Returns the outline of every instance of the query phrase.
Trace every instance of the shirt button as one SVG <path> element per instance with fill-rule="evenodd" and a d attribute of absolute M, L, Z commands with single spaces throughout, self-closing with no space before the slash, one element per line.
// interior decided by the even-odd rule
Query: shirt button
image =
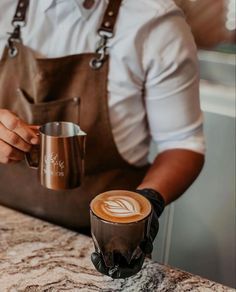
<path fill-rule="evenodd" d="M 83 5 L 84 8 L 87 9 L 91 9 L 95 3 L 95 0 L 84 0 Z"/>

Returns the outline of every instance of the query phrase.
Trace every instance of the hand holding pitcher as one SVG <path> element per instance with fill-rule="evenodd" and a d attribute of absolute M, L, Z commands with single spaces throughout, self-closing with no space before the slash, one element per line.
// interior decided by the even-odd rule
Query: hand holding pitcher
<path fill-rule="evenodd" d="M 0 109 L 0 163 L 6 164 L 19 161 L 24 159 L 24 154 L 29 151 L 33 145 L 39 143 L 39 138 L 37 135 L 36 131 L 39 127 L 29 125 L 22 120 L 9 110 L 4 109 Z"/>

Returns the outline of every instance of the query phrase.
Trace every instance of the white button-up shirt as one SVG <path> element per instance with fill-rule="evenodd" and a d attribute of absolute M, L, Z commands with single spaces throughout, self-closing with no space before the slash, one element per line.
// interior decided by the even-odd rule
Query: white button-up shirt
<path fill-rule="evenodd" d="M 110 58 L 108 80 L 108 99 L 110 119 L 115 142 L 120 153 L 130 164 L 141 165 L 146 164 L 149 148 L 149 137 L 157 142 L 158 151 L 161 152 L 168 149 L 180 148 L 192 150 L 200 153 L 204 153 L 204 142 L 202 126 L 202 115 L 199 103 L 199 83 L 197 54 L 195 45 L 189 28 L 181 12 L 171 0 L 123 0 L 115 28 L 115 36 L 108 42 Z M 56 57 L 87 52 L 94 52 L 99 38 L 97 31 L 107 5 L 107 0 L 95 0 L 94 5 L 89 10 L 83 6 L 84 0 L 31 0 L 27 18 L 27 24 L 22 30 L 23 43 L 45 57 Z M 0 0 L 0 57 L 7 40 L 7 33 L 12 31 L 11 21 L 18 1 L 14 0 Z"/>

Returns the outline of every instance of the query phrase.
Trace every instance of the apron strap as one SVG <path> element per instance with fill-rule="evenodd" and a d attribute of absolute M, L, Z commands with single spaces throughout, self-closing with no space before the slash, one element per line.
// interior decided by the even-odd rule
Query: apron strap
<path fill-rule="evenodd" d="M 96 57 L 91 59 L 89 64 L 91 68 L 95 70 L 100 69 L 107 58 L 107 43 L 108 39 L 113 37 L 114 35 L 113 31 L 122 1 L 123 0 L 109 0 L 108 6 L 107 7 L 101 24 L 98 30 L 98 33 L 101 37 L 97 45 L 96 52 L 97 56 Z"/>
<path fill-rule="evenodd" d="M 15 14 L 14 15 L 12 22 L 13 26 L 15 26 L 16 27 L 17 25 L 24 26 L 25 24 L 26 13 L 29 5 L 29 0 L 19 0 L 18 3 Z"/>
<path fill-rule="evenodd" d="M 113 37 L 113 32 L 116 21 L 118 15 L 122 0 L 109 0 L 109 2 L 104 15 L 101 25 L 98 30 L 98 34 L 102 37 L 97 47 L 96 52 L 99 57 L 91 59 L 90 65 L 93 69 L 97 69 L 101 68 L 106 58 L 107 48 L 107 40 Z M 21 27 L 25 25 L 26 21 L 25 22 L 27 10 L 29 5 L 29 0 L 19 0 L 12 22 L 12 24 L 14 27 L 14 31 L 10 35 L 8 39 L 9 53 L 12 58 L 18 53 L 16 48 L 14 45 L 14 41 L 21 41 Z"/>
<path fill-rule="evenodd" d="M 29 0 L 19 0 L 18 3 L 14 16 L 12 20 L 12 24 L 14 28 L 13 32 L 8 34 L 10 35 L 8 39 L 9 55 L 10 57 L 14 57 L 17 55 L 18 51 L 15 45 L 14 46 L 14 42 L 21 42 L 21 27 L 25 25 L 26 23 L 25 21 L 27 9 L 29 5 Z"/>
<path fill-rule="evenodd" d="M 122 0 L 110 0 L 108 4 L 107 8 L 104 15 L 102 23 L 99 29 L 98 28 L 98 32 L 100 36 L 104 36 L 104 35 L 109 38 L 110 38 L 113 36 L 113 32 L 116 21 L 119 11 L 119 10 Z"/>
<path fill-rule="evenodd" d="M 113 36 L 113 31 L 119 11 L 119 10 L 122 0 L 110 0 L 104 15 L 102 23 L 99 29 L 98 30 L 99 35 L 104 35 L 104 34 L 109 38 Z M 29 4 L 29 0 L 19 0 L 18 3 L 12 22 L 13 26 L 15 27 L 20 26 L 24 26 L 25 24 L 25 20 L 27 11 Z"/>

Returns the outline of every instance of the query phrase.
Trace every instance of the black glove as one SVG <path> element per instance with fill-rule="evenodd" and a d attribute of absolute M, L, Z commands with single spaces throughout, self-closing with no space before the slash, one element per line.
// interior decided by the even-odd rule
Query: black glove
<path fill-rule="evenodd" d="M 126 278 L 136 274 L 141 270 L 144 260 L 146 254 L 150 254 L 153 249 L 153 242 L 157 234 L 159 228 L 159 224 L 158 219 L 164 209 L 165 204 L 164 200 L 161 195 L 157 192 L 151 189 L 143 189 L 141 190 L 136 190 L 136 192 L 144 196 L 151 202 L 153 211 L 149 237 L 144 240 L 140 245 L 140 247 L 143 253 L 138 259 L 133 259 L 129 264 L 116 266 L 109 268 L 105 265 L 103 258 L 101 254 L 97 252 L 93 252 L 91 255 L 91 260 L 97 270 L 101 273 L 109 276 L 113 278 Z"/>
<path fill-rule="evenodd" d="M 159 222 L 158 218 L 159 218 L 163 211 L 165 206 L 165 202 L 163 198 L 159 193 L 152 189 L 137 189 L 136 192 L 142 195 L 146 198 L 148 199 L 152 206 L 153 213 L 152 215 L 152 219 L 150 229 L 150 234 L 148 238 L 143 242 L 141 243 L 140 247 L 145 254 L 151 254 L 151 253 L 153 249 L 153 242 L 158 232 L 159 228 Z"/>
<path fill-rule="evenodd" d="M 131 260 L 130 264 L 128 264 L 124 266 L 118 265 L 111 268 L 108 268 L 105 264 L 105 263 L 101 254 L 97 252 L 93 252 L 91 255 L 91 260 L 97 270 L 101 273 L 105 275 L 107 275 L 115 279 L 121 278 L 125 278 L 130 277 L 134 275 L 140 271 L 144 262 L 145 254 L 143 254 L 137 259 L 135 259 Z"/>

